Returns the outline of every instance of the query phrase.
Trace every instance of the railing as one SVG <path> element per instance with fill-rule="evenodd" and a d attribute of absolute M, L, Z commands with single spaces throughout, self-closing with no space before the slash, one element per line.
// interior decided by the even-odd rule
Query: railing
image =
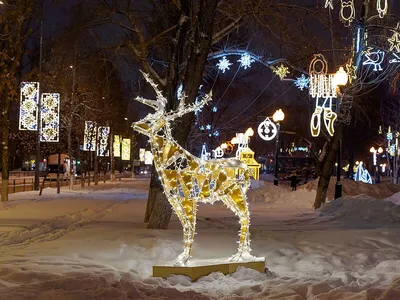
<path fill-rule="evenodd" d="M 13 178 L 9 178 L 8 186 L 8 190 L 9 194 L 34 190 L 34 177 L 30 177 L 14 176 L 16 172 L 13 174 Z M 44 176 L 39 179 L 42 187 L 42 182 L 43 184 L 43 188 L 53 187 L 56 188 L 57 186 L 57 181 L 56 174 L 52 174 L 45 179 L 47 180 L 43 183 Z M 60 175 L 60 186 L 68 186 L 70 183 L 70 177 Z M 98 179 L 99 182 L 109 181 L 111 178 L 111 174 L 109 173 L 104 176 L 104 172 L 103 174 L 99 174 Z M 118 180 L 121 180 L 121 178 L 127 178 L 131 177 L 131 173 L 116 173 L 114 177 Z M 96 182 L 93 173 L 85 178 L 85 184 L 92 183 Z M 82 181 L 81 176 L 74 176 L 73 181 L 73 185 L 81 185 Z M 22 174 L 26 172 L 17 172 Z M 2 183 L 0 180 L 0 188 Z"/>

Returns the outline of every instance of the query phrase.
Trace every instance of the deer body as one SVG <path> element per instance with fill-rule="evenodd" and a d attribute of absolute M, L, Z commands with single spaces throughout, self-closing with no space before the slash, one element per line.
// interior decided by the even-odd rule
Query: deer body
<path fill-rule="evenodd" d="M 177 264 L 185 264 L 190 256 L 196 225 L 196 214 L 198 202 L 211 203 L 220 200 L 238 216 L 241 227 L 238 252 L 232 259 L 238 259 L 250 253 L 249 228 L 249 213 L 246 198 L 246 193 L 250 185 L 250 174 L 246 165 L 235 159 L 203 160 L 193 155 L 179 145 L 172 137 L 169 122 L 174 119 L 203 105 L 211 99 L 209 95 L 205 97 L 200 105 L 194 105 L 179 109 L 175 112 L 165 113 L 162 104 L 165 100 L 152 81 L 145 75 L 146 80 L 151 83 L 158 96 L 157 102 L 140 98 L 136 99 L 157 109 L 156 114 L 150 114 L 143 119 L 133 124 L 134 130 L 149 136 L 155 165 L 166 196 L 174 211 L 183 227 L 184 250 L 177 260 Z"/>

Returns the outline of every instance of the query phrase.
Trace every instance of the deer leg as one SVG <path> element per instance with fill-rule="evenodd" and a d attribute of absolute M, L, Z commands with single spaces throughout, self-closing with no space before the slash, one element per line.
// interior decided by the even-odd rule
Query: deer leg
<path fill-rule="evenodd" d="M 180 254 L 176 260 L 175 265 L 186 265 L 186 264 L 190 257 L 195 232 L 196 220 L 196 213 L 197 205 L 196 201 L 192 201 L 192 199 L 181 202 L 177 202 L 176 205 L 179 207 L 175 210 L 183 228 L 184 251 Z"/>
<path fill-rule="evenodd" d="M 250 217 L 247 204 L 245 195 L 238 186 L 236 188 L 227 194 L 227 199 L 229 206 L 234 213 L 239 217 L 239 221 L 241 226 L 239 233 L 239 243 L 238 250 L 237 254 L 232 257 L 231 256 L 231 260 L 235 260 L 235 261 L 239 260 L 245 256 L 250 256 L 251 249 L 250 248 L 250 236 L 249 227 Z"/>

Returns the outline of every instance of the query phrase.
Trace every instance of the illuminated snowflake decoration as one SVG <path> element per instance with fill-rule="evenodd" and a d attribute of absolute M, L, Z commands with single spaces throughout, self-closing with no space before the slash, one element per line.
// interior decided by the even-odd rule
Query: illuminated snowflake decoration
<path fill-rule="evenodd" d="M 216 138 L 217 137 L 220 135 L 219 131 L 214 131 L 213 134 Z"/>
<path fill-rule="evenodd" d="M 212 110 L 213 112 L 217 112 L 217 107 L 213 107 Z"/>
<path fill-rule="evenodd" d="M 204 126 L 203 125 L 198 128 L 203 131 L 204 130 L 205 130 Z"/>
<path fill-rule="evenodd" d="M 225 73 L 226 70 L 230 70 L 230 66 L 233 64 L 228 60 L 227 60 L 225 56 L 216 64 L 216 65 L 221 72 L 224 73 Z"/>
<path fill-rule="evenodd" d="M 20 101 L 20 107 L 19 126 L 19 130 L 30 130 L 32 131 L 37 130 L 37 122 L 38 112 L 37 108 L 39 96 L 39 82 L 21 82 Z"/>
<path fill-rule="evenodd" d="M 98 128 L 98 142 L 97 155 L 100 156 L 109 156 L 108 146 L 110 130 L 110 127 L 100 126 Z"/>
<path fill-rule="evenodd" d="M 242 54 L 240 59 L 236 62 L 238 62 L 240 63 L 240 67 L 243 67 L 245 69 L 250 68 L 252 63 L 256 61 L 255 60 L 251 58 L 251 56 L 247 53 L 243 53 L 245 54 Z"/>
<path fill-rule="evenodd" d="M 390 44 L 389 52 L 390 51 L 391 53 L 394 49 L 395 51 L 396 52 L 400 52 L 400 22 L 396 24 L 398 25 L 394 31 L 393 29 L 394 33 L 392 37 L 388 39 L 388 41 Z"/>
<path fill-rule="evenodd" d="M 282 81 L 285 77 L 286 79 L 287 74 L 291 73 L 289 72 L 289 68 L 285 66 L 282 64 L 278 67 L 273 67 L 273 73 L 279 76 L 279 77 Z"/>
<path fill-rule="evenodd" d="M 301 77 L 298 77 L 295 82 L 296 87 L 298 87 L 302 92 L 304 88 L 308 88 L 310 79 L 304 76 L 306 75 L 302 74 Z"/>
<path fill-rule="evenodd" d="M 207 124 L 206 127 L 207 130 L 211 130 L 211 125 L 209 124 Z"/>
<path fill-rule="evenodd" d="M 40 138 L 42 142 L 59 142 L 59 120 L 60 98 L 60 94 L 56 93 L 43 93 L 42 96 L 41 121 L 41 133 Z"/>

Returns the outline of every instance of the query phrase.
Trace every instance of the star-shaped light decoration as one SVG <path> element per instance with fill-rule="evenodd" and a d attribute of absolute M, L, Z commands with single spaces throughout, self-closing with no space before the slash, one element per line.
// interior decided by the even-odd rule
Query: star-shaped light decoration
<path fill-rule="evenodd" d="M 243 53 L 245 54 L 242 54 L 240 59 L 236 62 L 240 62 L 240 67 L 244 67 L 244 69 L 250 68 L 251 67 L 251 63 L 255 62 L 255 60 L 251 58 L 251 56 L 247 53 Z"/>
<path fill-rule="evenodd" d="M 325 4 L 325 8 L 326 8 L 330 7 L 328 8 L 333 9 L 333 0 L 326 0 Z"/>
<path fill-rule="evenodd" d="M 230 66 L 232 65 L 229 60 L 228 61 L 224 55 L 223 58 L 220 60 L 219 61 L 216 65 L 221 72 L 224 73 L 225 73 L 226 70 L 230 70 Z"/>
<path fill-rule="evenodd" d="M 211 125 L 209 123 L 207 126 L 206 124 L 206 129 L 209 130 L 211 130 Z"/>
<path fill-rule="evenodd" d="M 398 25 L 394 31 L 393 29 L 394 33 L 392 37 L 388 39 L 388 41 L 390 44 L 389 52 L 390 51 L 391 53 L 394 49 L 396 52 L 400 52 L 400 22 L 396 24 Z"/>
<path fill-rule="evenodd" d="M 280 77 L 281 81 L 282 80 L 291 72 L 289 72 L 289 68 L 285 66 L 282 64 L 278 67 L 271 67 L 273 68 L 273 72 Z"/>
<path fill-rule="evenodd" d="M 349 79 L 349 81 L 351 84 L 353 80 L 357 78 L 356 74 L 357 68 L 358 67 L 354 66 L 351 62 L 348 64 L 346 64 L 346 71 L 348 75 Z"/>
<path fill-rule="evenodd" d="M 304 76 L 306 75 L 302 74 L 301 77 L 298 77 L 295 82 L 296 87 L 298 87 L 302 92 L 304 88 L 308 88 L 310 79 Z"/>

